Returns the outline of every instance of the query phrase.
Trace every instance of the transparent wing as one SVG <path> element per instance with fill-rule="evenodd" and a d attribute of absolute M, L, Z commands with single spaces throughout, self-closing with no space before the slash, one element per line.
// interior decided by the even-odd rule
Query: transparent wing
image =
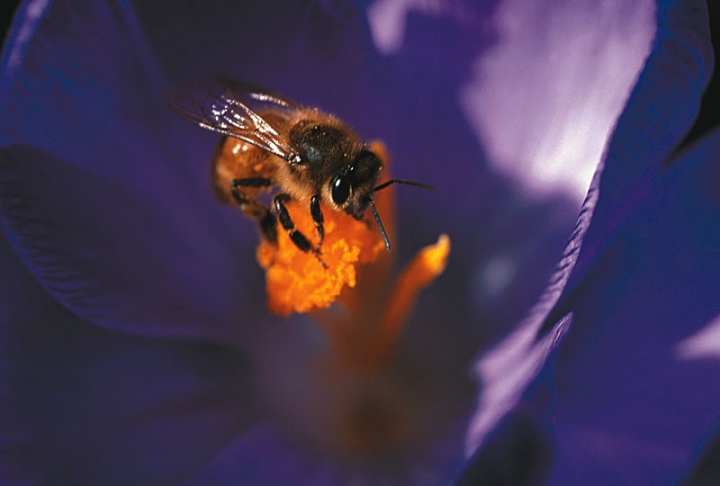
<path fill-rule="evenodd" d="M 254 85 L 222 78 L 210 78 L 205 80 L 175 87 L 167 92 L 166 100 L 171 109 L 184 118 L 202 128 L 245 141 L 271 153 L 291 163 L 299 163 L 300 158 L 280 135 L 277 129 L 249 106 L 272 110 L 274 116 L 288 118 L 295 110 L 302 108 L 298 104 L 281 96 L 264 90 Z"/>

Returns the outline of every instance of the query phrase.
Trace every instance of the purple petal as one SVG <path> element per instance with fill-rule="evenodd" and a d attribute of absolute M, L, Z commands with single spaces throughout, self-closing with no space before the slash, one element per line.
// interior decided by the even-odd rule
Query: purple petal
<path fill-rule="evenodd" d="M 503 429 L 497 429 L 504 416 L 518 407 L 529 387 L 541 377 L 552 373 L 547 366 L 547 362 L 557 351 L 560 342 L 570 325 L 573 314 L 569 313 L 556 320 L 551 328 L 542 326 L 563 292 L 576 262 L 598 198 L 599 173 L 595 175 L 572 235 L 555 270 L 539 300 L 516 330 L 478 358 L 474 365 L 474 377 L 482 385 L 477 406 L 471 420 L 466 439 L 466 455 L 477 455 L 461 479 L 480 477 L 485 472 L 481 466 L 489 455 L 479 449 L 491 439 L 490 433 L 494 430 L 496 435 Z M 503 447 L 512 447 L 512 442 L 508 445 L 501 441 Z M 520 432 L 521 439 L 526 437 Z"/>
<path fill-rule="evenodd" d="M 539 377 L 535 379 L 524 395 L 525 404 L 516 407 L 498 424 L 481 447 L 465 463 L 452 484 L 459 486 L 469 486 L 483 484 L 530 485 L 543 484 L 551 465 L 553 450 L 547 410 L 551 408 L 547 399 L 550 390 L 554 389 L 553 366 L 546 366 Z M 538 400 L 537 396 L 544 397 Z"/>
<path fill-rule="evenodd" d="M 221 208 L 209 193 L 207 159 L 212 150 L 212 139 L 203 141 L 203 132 L 181 124 L 164 105 L 162 93 L 166 86 L 127 3 L 111 7 L 104 2 L 79 2 L 66 10 L 60 5 L 44 6 L 41 1 L 25 4 L 14 31 L 17 37 L 8 41 L 2 83 L 3 119 L 13 120 L 0 129 L 2 144 L 21 142 L 32 144 L 35 149 L 19 149 L 5 155 L 15 162 L 3 164 L 4 187 L 13 186 L 3 202 L 4 209 L 19 202 L 9 221 L 18 245 L 29 266 L 57 299 L 85 318 L 113 328 L 155 334 L 226 339 L 234 330 L 247 305 L 258 301 L 262 284 L 251 248 L 256 240 L 255 227 L 228 208 Z M 247 255 L 245 262 L 236 255 Z"/>
<path fill-rule="evenodd" d="M 456 465 L 457 458 L 447 452 L 444 444 L 438 443 L 432 457 L 425 458 L 430 464 L 445 456 L 451 457 L 453 462 L 447 461 L 445 470 L 440 471 L 422 461 L 407 459 L 410 464 L 407 468 L 401 467 L 395 457 L 386 459 L 383 463 L 371 462 L 365 463 L 342 457 L 334 456 L 332 452 L 319 452 L 306 447 L 301 447 L 276 428 L 267 424 L 259 424 L 223 449 L 209 465 L 187 484 L 198 486 L 209 484 L 227 486 L 239 484 L 291 485 L 304 486 L 347 484 L 389 485 L 398 484 L 431 485 L 446 483 Z M 415 451 L 408 451 L 408 456 L 412 456 Z"/>
<path fill-rule="evenodd" d="M 195 473 L 213 454 L 245 429 L 254 416 L 246 364 L 235 351 L 213 345 L 142 339 L 108 331 L 82 321 L 62 307 L 44 292 L 3 239 L 0 243 L 0 264 L 3 270 L 0 285 L 3 304 L 0 308 L 0 450 L 0 483 L 5 484 L 177 484 Z"/>
<path fill-rule="evenodd" d="M 200 486 L 210 484 L 221 486 L 238 484 L 293 485 L 305 485 L 340 484 L 343 478 L 341 470 L 328 464 L 324 467 L 319 460 L 313 461 L 310 454 L 301 452 L 290 444 L 282 434 L 267 426 L 257 426 L 227 446 L 204 470 L 189 481 L 188 485 Z"/>
<path fill-rule="evenodd" d="M 574 327 L 559 358 L 558 398 L 559 404 L 555 419 L 559 455 L 550 481 L 554 484 L 568 484 L 593 480 L 599 483 L 675 482 L 685 475 L 692 463 L 694 450 L 705 440 L 708 424 L 715 422 L 720 404 L 719 388 L 708 385 L 720 371 L 717 330 L 717 320 L 720 315 L 720 251 L 716 241 L 720 231 L 720 201 L 716 182 L 720 180 L 720 132 L 716 131 L 648 188 L 648 195 L 618 228 L 594 267 L 558 312 L 574 312 Z"/>
<path fill-rule="evenodd" d="M 181 336 L 221 340 L 238 340 L 237 326 L 242 323 L 243 303 L 262 297 L 245 294 L 238 275 L 263 281 L 250 256 L 249 269 L 244 271 L 235 257 L 236 250 L 219 238 L 212 239 L 213 230 L 189 212 L 179 220 L 125 186 L 101 178 L 68 162 L 27 147 L 18 147 L 2 151 L 0 170 L 0 209 L 13 235 L 13 240 L 26 263 L 53 296 L 83 319 L 112 328 L 152 335 Z"/>
<path fill-rule="evenodd" d="M 599 177 L 602 172 L 600 171 L 596 176 L 596 180 L 593 184 L 587 198 L 571 241 L 567 248 L 556 273 L 551 280 L 551 283 L 539 303 L 531 313 L 526 322 L 520 329 L 520 333 L 524 328 L 528 334 L 528 336 L 525 341 L 530 344 L 533 340 L 534 332 L 536 332 L 542 322 L 546 317 L 562 293 L 574 267 L 580 251 L 584 244 L 583 240 L 598 200 L 598 192 L 602 201 L 604 201 L 604 189 L 607 187 L 610 192 L 614 191 L 614 187 L 608 186 L 604 178 L 602 187 L 603 191 L 599 193 L 598 190 Z M 485 439 L 485 431 L 490 430 L 490 426 L 479 427 L 480 433 L 476 432 L 470 436 L 471 440 L 471 446 L 476 444 Z M 508 410 L 515 405 L 519 399 L 519 391 L 506 395 L 509 399 L 506 406 L 500 407 L 504 410 Z M 483 356 L 478 363 L 478 372 L 479 378 L 487 380 L 486 376 L 493 376 L 487 371 L 483 372 L 483 363 L 487 362 L 487 356 Z M 562 316 L 573 310 L 563 306 L 552 314 L 556 317 L 548 321 L 548 323 L 553 322 Z M 629 132 L 629 124 L 624 133 L 619 131 L 614 140 L 622 139 L 625 134 Z M 492 396 L 486 389 L 481 392 L 481 404 L 484 396 L 488 401 L 488 396 Z M 482 422 L 482 414 L 476 413 L 474 419 L 475 423 Z M 508 345 L 510 349 L 520 349 L 523 347 L 512 346 L 513 341 L 509 341 Z M 480 457 L 470 469 L 477 469 L 478 463 L 482 461 Z M 684 32 L 677 33 L 677 29 L 672 32 L 682 38 L 681 34 L 688 34 Z M 698 19 L 693 19 L 697 22 L 702 22 L 702 14 Z M 633 109 L 638 110 L 631 105 L 630 110 L 631 115 Z M 698 96 L 700 91 L 696 91 L 693 96 Z M 512 356 L 513 353 L 507 351 L 507 356 Z M 678 104 L 678 106 L 673 105 L 676 109 L 682 105 Z M 698 25 L 694 25 L 701 30 L 703 29 Z M 647 77 L 649 73 L 645 72 L 644 76 Z M 700 89 L 705 85 L 701 82 Z M 661 29 L 666 28 L 661 23 Z M 662 154 L 666 154 L 670 147 Z M 627 113 L 623 117 L 628 118 Z M 635 97 L 641 96 L 636 93 Z M 703 50 L 705 46 L 700 45 Z M 655 52 L 656 58 L 659 54 Z M 646 103 L 650 102 L 644 98 Z M 620 129 L 624 127 L 621 123 Z M 642 87 L 647 89 L 647 85 Z M 530 345 L 526 343 L 526 348 Z M 508 361 L 513 361 L 509 357 Z M 492 423 L 492 419 L 487 422 Z M 519 387 L 520 391 L 524 388 Z M 661 35 L 667 35 L 666 32 Z M 615 140 L 613 143 L 619 143 Z M 609 164 L 613 163 L 612 159 Z M 652 93 L 652 85 L 650 90 Z M 639 103 L 636 99 L 635 103 Z"/>
<path fill-rule="evenodd" d="M 579 202 L 584 197 L 613 125 L 620 114 L 649 50 L 655 30 L 654 5 L 652 1 L 628 2 L 618 0 L 601 2 L 585 1 L 569 2 L 511 0 L 500 3 L 495 14 L 497 40 L 476 63 L 473 79 L 463 89 L 462 98 L 467 115 L 487 150 L 490 166 L 509 177 L 539 200 L 553 193 L 565 192 Z"/>
<path fill-rule="evenodd" d="M 538 321 L 530 319 L 510 336 L 481 357 L 475 365 L 475 370 L 478 380 L 482 385 L 477 407 L 469 426 L 466 441 L 466 455 L 473 455 L 488 439 L 488 435 L 504 416 L 516 406 L 530 385 L 542 372 L 552 354 L 556 352 L 563 337 L 568 331 L 572 317 L 568 316 L 562 320 L 549 332 L 537 340 Z"/>
<path fill-rule="evenodd" d="M 551 329 L 538 337 L 538 331 L 545 313 L 545 303 L 541 302 L 518 329 L 488 352 L 484 353 L 475 364 L 476 379 L 482 384 L 476 409 L 470 421 L 466 435 L 465 461 L 453 483 L 459 485 L 490 484 L 541 484 L 549 471 L 553 457 L 550 431 L 554 413 L 556 362 L 561 343 L 571 326 L 573 315 L 569 313 Z M 545 293 L 550 302 L 554 294 L 552 284 Z M 561 280 L 565 270 L 561 267 L 556 273 Z"/>
<path fill-rule="evenodd" d="M 448 304 L 441 314 L 483 323 L 484 330 L 493 336 L 519 321 L 540 293 L 569 236 L 581 201 L 569 196 L 562 180 L 581 171 L 574 164 L 552 174 L 544 173 L 545 181 L 525 164 L 541 169 L 560 165 L 569 138 L 577 142 L 568 156 L 592 174 L 610 129 L 620 111 L 645 56 L 653 31 L 652 6 L 645 3 L 629 8 L 624 1 L 599 8 L 596 2 L 543 2 L 535 11 L 512 2 L 444 4 L 440 2 L 374 2 L 368 13 L 376 44 L 388 57 L 376 66 L 367 84 L 374 89 L 365 99 L 380 101 L 375 112 L 385 114 L 369 126 L 388 142 L 393 158 L 393 174 L 419 174 L 419 179 L 433 182 L 438 188 L 431 195 L 399 187 L 400 253 L 421 241 L 430 241 L 438 231 L 447 231 L 454 240 L 454 254 L 448 269 L 448 280 L 461 283 L 441 298 Z M 508 176 L 508 171 L 531 179 L 527 185 Z M 471 288 L 467 298 L 460 289 Z M 508 156 L 508 146 L 517 151 Z"/>
<path fill-rule="evenodd" d="M 653 49 L 645 68 L 622 116 L 619 120 L 605 158 L 600 189 L 601 196 L 574 275 L 571 279 L 570 288 L 590 269 L 616 227 L 644 196 L 653 180 L 657 177 L 668 156 L 686 134 L 698 113 L 700 100 L 713 71 L 714 60 L 708 24 L 707 7 L 705 0 L 684 1 L 664 1 L 658 3 L 658 29 Z"/>

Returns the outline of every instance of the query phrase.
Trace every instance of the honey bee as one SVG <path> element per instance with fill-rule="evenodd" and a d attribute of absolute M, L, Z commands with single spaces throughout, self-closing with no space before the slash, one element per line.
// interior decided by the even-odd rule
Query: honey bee
<path fill-rule="evenodd" d="M 173 111 L 202 128 L 221 134 L 212 162 L 211 173 L 214 190 L 221 201 L 237 204 L 244 213 L 258 221 L 262 235 L 270 242 L 277 242 L 278 222 L 297 248 L 304 252 L 312 252 L 320 259 L 324 230 L 321 203 L 335 211 L 342 211 L 360 221 L 370 207 L 385 244 L 386 250 L 390 252 L 390 242 L 373 200 L 373 194 L 393 184 L 405 184 L 425 188 L 432 188 L 422 183 L 393 179 L 377 184 L 384 167 L 382 160 L 349 126 L 336 117 L 315 108 L 304 107 L 286 98 L 253 85 L 224 78 L 211 78 L 204 81 L 177 87 L 167 93 L 167 103 Z M 308 208 L 317 232 L 317 244 L 313 245 L 308 237 L 296 228 L 286 206 L 289 200 L 295 200 Z M 269 206 L 259 199 L 267 191 L 275 191 Z"/>

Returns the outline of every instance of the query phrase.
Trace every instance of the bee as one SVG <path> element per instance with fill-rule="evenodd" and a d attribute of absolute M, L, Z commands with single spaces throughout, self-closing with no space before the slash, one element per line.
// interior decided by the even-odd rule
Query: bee
<path fill-rule="evenodd" d="M 422 183 L 393 179 L 377 184 L 384 167 L 382 160 L 358 134 L 339 118 L 315 108 L 305 107 L 289 99 L 253 85 L 224 78 L 211 78 L 206 80 L 174 88 L 168 92 L 166 100 L 171 109 L 184 118 L 200 127 L 223 135 L 214 152 L 211 168 L 212 184 L 219 199 L 224 202 L 237 204 L 245 214 L 257 220 L 263 237 L 274 244 L 277 240 L 278 224 L 300 251 L 314 253 L 320 261 L 321 247 L 324 236 L 322 203 L 333 211 L 342 211 L 360 221 L 370 208 L 388 251 L 391 245 L 373 200 L 373 194 L 393 184 L 405 184 L 425 188 L 432 188 Z M 308 208 L 317 232 L 317 245 L 296 228 L 286 206 L 291 199 Z M 269 205 L 260 200 L 260 195 L 273 190 Z"/>

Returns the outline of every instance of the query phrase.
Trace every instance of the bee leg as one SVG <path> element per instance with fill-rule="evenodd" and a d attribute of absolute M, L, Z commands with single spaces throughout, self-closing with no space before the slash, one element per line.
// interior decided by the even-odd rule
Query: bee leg
<path fill-rule="evenodd" d="M 277 221 L 275 216 L 266 205 L 259 201 L 249 197 L 239 189 L 242 187 L 258 187 L 269 186 L 273 184 L 270 179 L 260 178 L 248 178 L 246 179 L 236 179 L 231 182 L 230 187 L 231 193 L 236 202 L 244 213 L 254 218 L 258 221 L 261 231 L 266 240 L 272 243 L 277 243 Z"/>
<path fill-rule="evenodd" d="M 320 195 L 315 194 L 310 201 L 310 210 L 312 218 L 315 223 L 319 239 L 317 247 L 318 247 L 318 252 L 320 248 L 324 239 L 324 225 L 323 227 L 324 220 L 322 211 L 320 205 Z"/>
<path fill-rule="evenodd" d="M 290 238 L 297 248 L 304 252 L 312 252 L 325 269 L 327 266 L 320 257 L 319 250 L 314 248 L 306 236 L 296 228 L 285 205 L 291 199 L 288 194 L 277 194 L 273 199 L 274 208 L 281 226 L 287 231 Z"/>

